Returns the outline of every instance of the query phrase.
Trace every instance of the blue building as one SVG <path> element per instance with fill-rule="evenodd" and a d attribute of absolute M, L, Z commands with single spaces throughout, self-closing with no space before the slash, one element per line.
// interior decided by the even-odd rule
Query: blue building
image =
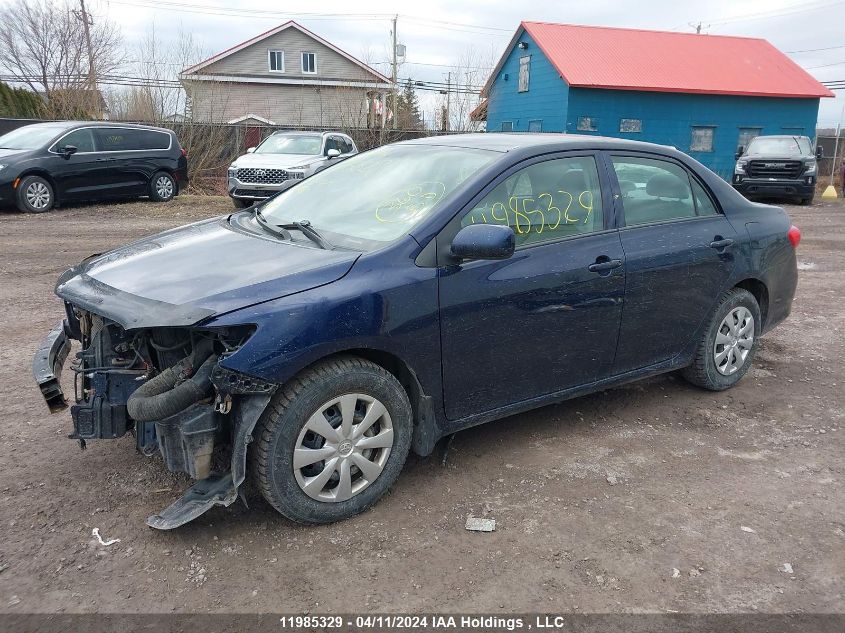
<path fill-rule="evenodd" d="M 732 175 L 736 148 L 758 135 L 786 133 L 814 137 L 820 98 L 835 95 L 768 42 L 761 39 L 530 22 L 522 22 L 484 88 L 488 131 L 560 132 L 629 138 L 674 146 L 691 155 L 727 179 Z"/>

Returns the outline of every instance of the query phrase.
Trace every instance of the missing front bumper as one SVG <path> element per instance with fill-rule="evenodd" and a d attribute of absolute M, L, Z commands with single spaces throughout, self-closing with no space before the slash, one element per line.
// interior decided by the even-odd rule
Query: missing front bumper
<path fill-rule="evenodd" d="M 71 347 L 70 341 L 65 331 L 65 322 L 61 321 L 42 342 L 38 349 L 33 360 L 33 375 L 52 414 L 68 408 L 68 403 L 61 388 L 60 379 L 63 367 Z"/>

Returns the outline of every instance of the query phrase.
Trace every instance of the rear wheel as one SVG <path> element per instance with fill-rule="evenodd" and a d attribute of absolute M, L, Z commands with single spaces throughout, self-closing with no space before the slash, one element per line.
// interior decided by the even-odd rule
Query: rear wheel
<path fill-rule="evenodd" d="M 728 389 L 737 383 L 749 369 L 755 354 L 762 325 L 759 306 L 754 296 L 744 289 L 734 288 L 723 296 L 713 313 L 709 323 L 698 345 L 692 365 L 683 370 L 682 375 L 692 384 L 707 389 L 717 391 Z"/>
<path fill-rule="evenodd" d="M 27 176 L 21 180 L 16 191 L 16 205 L 19 210 L 26 213 L 42 213 L 50 210 L 53 206 L 55 201 L 53 189 L 50 183 L 45 179 L 39 176 Z"/>
<path fill-rule="evenodd" d="M 412 429 L 412 412 L 406 392 L 393 375 L 374 363 L 355 357 L 346 357 L 320 363 L 290 382 L 273 400 L 259 422 L 256 432 L 256 446 L 251 465 L 254 480 L 265 499 L 280 513 L 291 520 L 308 524 L 330 523 L 348 518 L 362 511 L 377 501 L 397 479 L 409 451 Z"/>
<path fill-rule="evenodd" d="M 165 172 L 157 172 L 150 181 L 150 198 L 155 201 L 160 202 L 166 202 L 171 200 L 175 197 L 177 189 L 176 183 L 172 176 Z"/>

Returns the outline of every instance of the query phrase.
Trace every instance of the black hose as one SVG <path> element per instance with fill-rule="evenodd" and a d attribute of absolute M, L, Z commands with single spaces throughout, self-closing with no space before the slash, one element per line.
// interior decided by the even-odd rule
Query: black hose
<path fill-rule="evenodd" d="M 137 421 L 157 421 L 177 414 L 200 400 L 212 394 L 212 384 L 210 378 L 213 367 L 217 361 L 217 357 L 212 354 L 211 344 L 205 345 L 199 343 L 191 355 L 156 376 L 137 389 L 127 400 L 127 410 L 131 418 Z M 191 371 L 198 363 L 202 363 L 191 377 L 178 384 L 180 377 Z"/>

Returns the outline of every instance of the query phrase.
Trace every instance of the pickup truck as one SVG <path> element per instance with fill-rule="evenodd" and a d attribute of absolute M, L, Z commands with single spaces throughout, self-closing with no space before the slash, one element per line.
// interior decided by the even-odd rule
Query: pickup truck
<path fill-rule="evenodd" d="M 819 146 L 814 153 L 812 141 L 806 136 L 779 135 L 775 136 L 758 136 L 751 140 L 747 147 L 739 146 L 736 153 L 737 160 L 732 181 L 733 187 L 747 198 L 762 197 L 783 197 L 798 198 L 803 205 L 812 203 L 815 193 L 818 175 L 817 159 L 822 158 L 822 150 Z"/>

